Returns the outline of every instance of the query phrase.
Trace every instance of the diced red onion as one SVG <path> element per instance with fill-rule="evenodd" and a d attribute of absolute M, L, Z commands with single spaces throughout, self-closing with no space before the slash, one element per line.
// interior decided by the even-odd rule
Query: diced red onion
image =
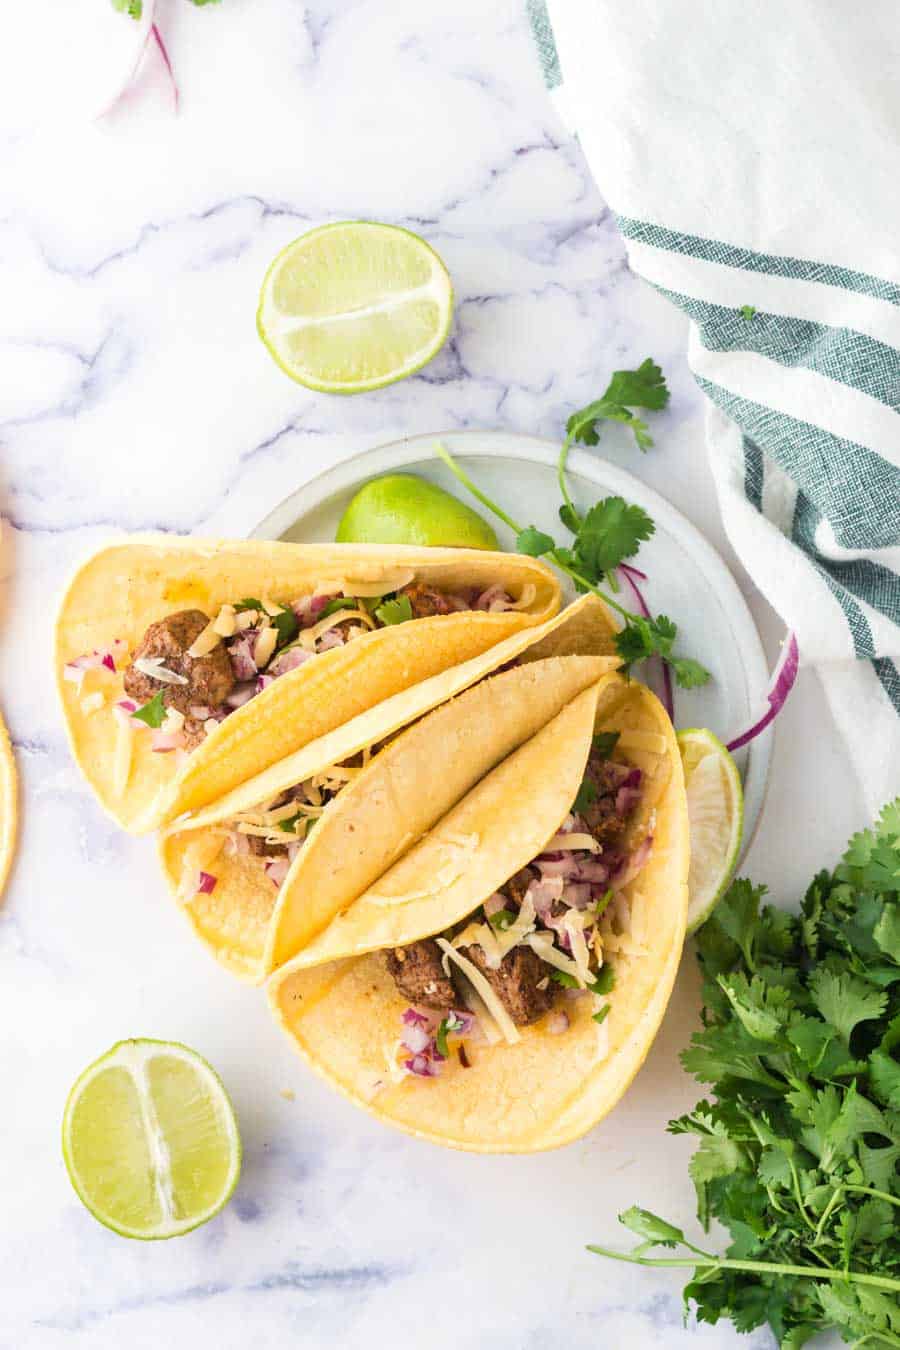
<path fill-rule="evenodd" d="M 569 1029 L 570 1023 L 569 1018 L 566 1012 L 560 1010 L 547 1020 L 546 1029 L 549 1034 L 557 1035 L 563 1033 Z"/>
<path fill-rule="evenodd" d="M 422 1077 L 429 1078 L 437 1077 L 439 1073 L 439 1066 L 433 1062 L 431 1058 L 422 1054 L 418 1054 L 404 1061 L 404 1066 L 411 1074 Z"/>
<path fill-rule="evenodd" d="M 325 631 L 317 641 L 317 647 L 318 651 L 322 652 L 345 645 L 346 639 L 344 633 L 336 626 Z"/>
<path fill-rule="evenodd" d="M 280 887 L 284 881 L 290 868 L 290 860 L 286 857 L 280 857 L 271 860 L 266 864 L 265 869 L 266 874 L 269 878 L 276 886 Z"/>
<path fill-rule="evenodd" d="M 541 872 L 542 880 L 550 877 L 575 878 L 578 874 L 579 863 L 574 851 L 567 851 L 559 859 L 539 857 L 536 862 Z"/>
<path fill-rule="evenodd" d="M 422 1012 L 413 1007 L 408 1007 L 401 1016 L 401 1021 L 408 1026 L 416 1026 L 424 1028 L 429 1028 L 432 1024 L 433 1020 L 429 1015 Z"/>
<path fill-rule="evenodd" d="M 505 589 L 498 584 L 488 588 L 477 597 L 473 606 L 475 610 L 491 612 L 501 612 L 509 610 L 515 602 Z"/>
<path fill-rule="evenodd" d="M 204 871 L 200 871 L 196 893 L 199 894 L 211 894 L 217 885 L 217 878 L 213 875 Z"/>
<path fill-rule="evenodd" d="M 428 1049 L 431 1043 L 431 1036 L 429 1030 L 419 1025 L 407 1025 L 402 1036 L 402 1042 L 414 1057 L 424 1054 Z"/>
<path fill-rule="evenodd" d="M 602 885 L 607 882 L 610 871 L 610 867 L 608 861 L 590 857 L 579 859 L 577 872 L 574 878 L 579 882 L 587 882 L 593 885 Z"/>
<path fill-rule="evenodd" d="M 447 1017 L 448 1023 L 452 1018 L 452 1024 L 448 1029 L 450 1033 L 458 1036 L 467 1035 L 471 1033 L 475 1025 L 475 1019 L 474 1014 L 453 1009 L 448 1012 Z"/>
<path fill-rule="evenodd" d="M 156 23 L 152 23 L 150 30 L 164 64 L 173 98 L 174 111 L 176 115 L 179 109 L 180 93 L 170 58 L 164 40 Z"/>
<path fill-rule="evenodd" d="M 237 680 L 243 682 L 254 680 L 258 672 L 253 655 L 256 634 L 245 633 L 228 644 L 228 649 L 234 675 Z"/>
<path fill-rule="evenodd" d="M 113 706 L 113 711 L 115 715 L 135 729 L 143 724 L 134 720 L 133 714 L 138 711 L 138 707 L 137 703 L 129 699 L 123 699 L 117 701 Z"/>
<path fill-rule="evenodd" d="M 483 908 L 487 918 L 507 908 L 507 898 L 499 892 L 496 892 L 484 902 Z"/>
<path fill-rule="evenodd" d="M 586 882 L 575 882 L 571 881 L 566 884 L 561 901 L 570 907 L 578 909 L 584 909 L 591 903 L 592 891 L 590 884 Z"/>
<path fill-rule="evenodd" d="M 626 785 L 617 790 L 615 802 L 615 812 L 620 817 L 627 816 L 640 799 L 641 793 L 639 788 L 630 787 Z"/>
<path fill-rule="evenodd" d="M 312 658 L 316 653 L 300 646 L 296 646 L 278 654 L 268 668 L 266 675 L 259 678 L 269 680 L 281 676 L 300 666 Z"/>
<path fill-rule="evenodd" d="M 799 667 L 799 647 L 795 633 L 790 631 L 783 642 L 781 655 L 772 675 L 767 696 L 768 708 L 765 713 L 745 730 L 733 737 L 727 744 L 728 751 L 733 752 L 743 747 L 760 734 L 777 716 L 787 699 L 796 680 Z"/>
<path fill-rule="evenodd" d="M 255 679 L 249 681 L 237 684 L 225 700 L 226 706 L 232 709 L 236 709 L 242 706 L 253 698 L 257 691 Z"/>

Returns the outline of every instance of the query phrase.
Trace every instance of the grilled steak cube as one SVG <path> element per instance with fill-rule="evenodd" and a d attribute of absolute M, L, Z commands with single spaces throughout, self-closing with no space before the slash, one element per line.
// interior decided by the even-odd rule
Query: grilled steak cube
<path fill-rule="evenodd" d="M 458 997 L 452 981 L 443 971 L 441 950 L 434 939 L 425 939 L 386 952 L 387 967 L 398 988 L 412 1003 L 435 1009 L 446 1010 L 458 1005 Z"/>

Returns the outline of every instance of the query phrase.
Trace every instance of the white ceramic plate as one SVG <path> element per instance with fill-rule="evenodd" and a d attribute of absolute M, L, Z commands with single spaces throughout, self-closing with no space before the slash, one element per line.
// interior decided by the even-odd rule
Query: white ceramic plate
<path fill-rule="evenodd" d="M 698 690 L 675 690 L 677 727 L 708 727 L 724 741 L 746 725 L 765 705 L 768 676 L 764 652 L 748 607 L 724 562 L 695 527 L 662 497 L 626 472 L 585 451 L 573 450 L 569 462 L 569 476 L 576 504 L 586 508 L 603 495 L 617 494 L 644 507 L 657 523 L 654 537 L 642 545 L 637 563 L 650 579 L 642 588 L 651 611 L 670 615 L 679 626 L 678 650 L 702 661 L 712 671 L 713 681 Z M 291 494 L 254 529 L 252 537 L 307 542 L 333 540 L 342 514 L 353 494 L 367 480 L 393 471 L 408 471 L 428 479 L 466 500 L 468 495 L 437 456 L 435 446 L 442 441 L 478 485 L 523 525 L 533 524 L 563 542 L 567 535 L 558 518 L 559 493 L 556 480 L 557 443 L 509 433 L 468 431 L 418 436 L 373 448 L 335 466 Z M 745 831 L 742 855 L 750 845 L 763 803 L 772 745 L 771 728 L 737 756 L 745 790 Z M 513 548 L 513 535 L 492 518 L 502 548 Z"/>

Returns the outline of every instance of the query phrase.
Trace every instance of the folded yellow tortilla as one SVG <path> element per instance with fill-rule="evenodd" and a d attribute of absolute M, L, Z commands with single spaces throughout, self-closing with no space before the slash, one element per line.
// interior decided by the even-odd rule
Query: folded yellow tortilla
<path fill-rule="evenodd" d="M 102 805 L 123 828 L 142 833 L 211 803 L 257 773 L 392 696 L 483 653 L 512 634 L 543 622 L 559 611 L 560 589 L 553 572 L 540 561 L 518 555 L 459 549 L 179 539 L 166 536 L 137 536 L 99 551 L 80 568 L 63 597 L 56 630 L 57 680 L 73 756 Z M 186 608 L 198 608 L 214 618 L 220 606 L 250 595 L 279 604 L 318 590 L 397 581 L 398 587 L 414 581 L 448 590 L 501 584 L 523 606 L 520 610 L 491 613 L 469 611 L 425 618 L 377 629 L 341 647 L 322 653 L 279 679 L 227 717 L 190 756 L 153 752 L 149 736 L 134 733 L 123 772 L 121 720 L 113 712 L 113 703 L 122 696 L 122 674 L 90 671 L 90 695 L 62 677 L 67 663 L 120 639 L 133 651 L 151 623 Z"/>
<path fill-rule="evenodd" d="M 481 655 L 386 700 L 270 767 L 197 815 L 171 825 L 160 844 L 165 877 L 198 935 L 229 971 L 254 982 L 301 951 L 492 768 L 549 721 L 578 694 L 619 662 L 610 655 L 613 631 L 606 607 L 595 597 L 587 595 L 543 625 L 518 632 Z M 327 807 L 300 850 L 280 888 L 274 885 L 259 857 L 227 856 L 223 832 L 230 820 L 276 798 L 281 793 L 360 753 L 384 745 Z M 198 892 L 196 880 L 202 871 L 216 878 L 210 893 Z M 517 668 L 486 678 L 515 659 Z"/>
<path fill-rule="evenodd" d="M 357 901 L 268 982 L 272 1012 L 309 1064 L 355 1103 L 402 1130 L 445 1146 L 479 1152 L 530 1152 L 556 1147 L 580 1137 L 616 1105 L 647 1055 L 671 993 L 685 934 L 689 856 L 688 816 L 681 762 L 672 726 L 659 702 L 643 687 L 612 674 L 580 693 L 548 724 L 494 769 Z M 616 970 L 607 1019 L 598 1027 L 588 998 L 565 1005 L 571 1024 L 563 1035 L 551 1033 L 549 1017 L 521 1029 L 516 1045 L 466 1041 L 468 1068 L 452 1053 L 437 1078 L 395 1080 L 388 1067 L 408 1000 L 396 987 L 386 967 L 384 949 L 442 932 L 467 917 L 541 851 L 565 819 L 582 779 L 594 732 L 617 730 L 628 759 L 643 770 L 645 788 L 641 805 L 653 836 L 652 852 L 642 870 L 623 889 L 629 920 L 604 915 L 604 950 Z M 474 840 L 456 874 L 446 869 L 445 859 L 461 839 Z"/>

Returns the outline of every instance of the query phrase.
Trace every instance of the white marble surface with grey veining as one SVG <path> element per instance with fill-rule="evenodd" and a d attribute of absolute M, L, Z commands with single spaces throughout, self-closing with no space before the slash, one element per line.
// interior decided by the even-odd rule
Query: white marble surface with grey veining
<path fill-rule="evenodd" d="M 0 126 L 0 486 L 4 519 L 1 699 L 15 744 L 24 793 L 19 857 L 0 917 L 0 1344 L 1 1350 L 324 1347 L 450 1350 L 769 1345 L 764 1332 L 741 1342 L 730 1327 L 682 1327 L 679 1278 L 603 1263 L 583 1250 L 590 1240 L 619 1243 L 615 1213 L 634 1201 L 689 1220 L 688 1142 L 665 1135 L 665 1121 L 697 1098 L 676 1062 L 697 1012 L 690 956 L 660 1038 L 624 1104 L 580 1145 L 532 1158 L 482 1158 L 444 1152 L 389 1131 L 345 1103 L 304 1069 L 272 1025 L 259 992 L 234 985 L 191 940 L 159 877 L 152 842 L 127 838 L 100 814 L 69 759 L 52 686 L 50 648 L 56 596 L 73 565 L 103 541 L 142 528 L 241 535 L 295 486 L 347 454 L 407 432 L 482 426 L 557 436 L 568 412 L 598 394 L 610 370 L 654 355 L 670 379 L 671 407 L 654 422 L 658 448 L 641 459 L 616 427 L 604 436 L 603 453 L 651 482 L 725 548 L 705 459 L 702 402 L 685 368 L 683 320 L 627 271 L 622 243 L 580 153 L 545 97 L 519 0 L 229 0 L 209 9 L 163 0 L 157 9 L 182 86 L 179 117 L 157 67 L 145 69 L 134 95 L 106 120 L 91 123 L 47 89 L 41 127 Z M 242 1180 L 231 1206 L 207 1227 L 170 1244 L 127 1243 L 94 1223 L 71 1193 L 59 1151 L 59 1122 L 68 1087 L 80 1069 L 117 1039 L 137 1034 L 178 1039 L 208 1055 L 232 1091 L 246 1145 Z M 346 401 L 305 393 L 274 367 L 254 332 L 255 297 L 268 260 L 295 235 L 321 221 L 360 216 L 396 221 L 423 233 L 447 259 L 458 293 L 454 331 L 445 351 L 417 379 Z M 790 900 L 861 822 L 859 797 L 814 678 L 804 676 L 779 728 L 769 802 L 746 869 Z M 778 627 L 745 575 L 738 575 L 774 653 Z M 53 43 L 52 7 L 33 6 L 16 22 L 47 26 L 39 40 Z"/>

